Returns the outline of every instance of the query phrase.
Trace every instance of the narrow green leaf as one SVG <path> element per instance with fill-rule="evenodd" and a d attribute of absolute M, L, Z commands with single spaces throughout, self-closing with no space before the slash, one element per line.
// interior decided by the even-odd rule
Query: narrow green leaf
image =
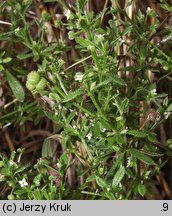
<path fill-rule="evenodd" d="M 150 151 L 145 150 L 147 151 L 144 150 L 143 152 L 146 156 L 147 155 L 154 157 L 161 157 L 165 154 L 164 153 L 160 153 L 153 151 L 148 150 Z"/>
<path fill-rule="evenodd" d="M 126 98 L 122 101 L 120 108 L 122 113 L 127 113 L 128 112 L 129 104 L 129 100 L 130 99 Z"/>
<path fill-rule="evenodd" d="M 4 69 L 3 65 L 1 63 L 0 65 L 0 71 L 3 71 Z"/>
<path fill-rule="evenodd" d="M 3 63 L 7 63 L 11 61 L 13 59 L 10 57 L 6 57 L 8 58 L 3 59 Z"/>
<path fill-rule="evenodd" d="M 96 181 L 99 186 L 103 189 L 107 188 L 108 186 L 105 180 L 100 177 L 96 176 Z"/>
<path fill-rule="evenodd" d="M 111 77 L 101 82 L 97 85 L 94 87 L 93 87 L 91 91 L 93 92 L 104 86 L 108 85 L 110 83 L 114 83 L 120 85 L 125 85 L 125 84 L 124 80 L 119 77 L 115 75 L 112 76 L 114 77 Z"/>
<path fill-rule="evenodd" d="M 86 5 L 87 0 L 79 0 L 81 1 L 76 1 L 76 3 L 78 11 L 83 12 L 84 12 Z"/>
<path fill-rule="evenodd" d="M 16 173 L 21 173 L 29 167 L 29 164 L 28 164 L 26 165 L 25 165 L 16 169 L 14 175 L 18 174 Z"/>
<path fill-rule="evenodd" d="M 21 102 L 23 102 L 25 97 L 24 91 L 22 86 L 18 80 L 8 71 L 6 70 L 5 72 L 7 80 L 12 91 L 15 97 Z"/>
<path fill-rule="evenodd" d="M 168 97 L 167 97 L 165 98 L 164 98 L 163 102 L 163 106 L 167 107 L 169 102 Z"/>
<path fill-rule="evenodd" d="M 96 176 L 94 175 L 89 176 L 86 180 L 86 183 L 93 182 L 96 178 Z"/>
<path fill-rule="evenodd" d="M 13 31 L 9 31 L 11 32 L 5 32 L 0 34 L 0 41 L 3 41 L 10 40 L 10 38 L 13 33 Z M 0 6 L 1 8 L 1 4 Z"/>
<path fill-rule="evenodd" d="M 136 137 L 143 138 L 147 136 L 147 134 L 145 132 L 137 130 L 131 130 L 127 131 L 127 134 L 132 135 Z"/>
<path fill-rule="evenodd" d="M 93 128 L 93 133 L 95 138 L 97 138 L 100 134 L 100 126 L 99 122 L 96 122 Z"/>
<path fill-rule="evenodd" d="M 101 197 L 101 195 L 97 193 L 85 191 L 82 191 L 81 193 L 94 196 L 98 196 Z"/>
<path fill-rule="evenodd" d="M 112 187 L 115 191 L 116 188 L 119 184 L 123 178 L 125 174 L 125 168 L 123 167 L 121 168 L 119 168 L 119 169 L 116 173 L 113 179 L 112 183 Z"/>
<path fill-rule="evenodd" d="M 166 2 L 159 5 L 165 10 L 171 13 L 172 13 L 172 6 L 170 5 Z"/>
<path fill-rule="evenodd" d="M 75 39 L 77 43 L 84 47 L 89 47 L 87 46 L 91 45 L 93 44 L 89 41 L 85 39 L 78 37 Z"/>
<path fill-rule="evenodd" d="M 152 132 L 147 134 L 149 135 L 147 137 L 150 142 L 158 142 L 157 137 L 156 139 L 156 134 Z"/>
<path fill-rule="evenodd" d="M 167 112 L 171 112 L 172 110 L 172 104 L 170 104 L 167 109 Z"/>
<path fill-rule="evenodd" d="M 51 140 L 47 138 L 46 140 L 45 138 L 42 148 L 42 157 L 45 158 L 52 158 L 53 156 L 53 148 Z"/>
<path fill-rule="evenodd" d="M 72 120 L 75 116 L 76 115 L 75 111 L 72 111 L 69 115 L 66 120 L 66 125 L 68 125 Z"/>
<path fill-rule="evenodd" d="M 150 165 L 155 165 L 155 163 L 152 158 L 151 158 L 143 153 L 142 151 L 135 149 L 130 149 L 130 153 L 138 159 L 140 160 L 144 163 Z"/>
<path fill-rule="evenodd" d="M 75 129 L 69 126 L 66 126 L 65 130 L 66 132 L 71 134 L 75 136 L 79 136 L 79 132 Z"/>
<path fill-rule="evenodd" d="M 33 53 L 21 53 L 23 54 L 19 54 L 18 53 L 17 58 L 21 60 L 27 59 L 33 57 Z"/>
<path fill-rule="evenodd" d="M 113 127 L 109 121 L 102 118 L 101 117 L 100 122 L 103 127 L 104 128 L 108 130 L 112 129 Z"/>
<path fill-rule="evenodd" d="M 110 79 L 112 78 L 108 79 L 99 83 L 99 84 L 92 88 L 91 92 L 93 92 L 106 85 L 110 83 L 111 81 L 112 83 L 112 79 Z"/>
<path fill-rule="evenodd" d="M 72 92 L 71 92 L 66 96 L 64 97 L 63 102 L 64 103 L 68 102 L 76 98 L 82 94 L 82 90 L 80 89 L 77 90 Z"/>
<path fill-rule="evenodd" d="M 138 187 L 138 191 L 141 196 L 144 196 L 146 191 L 146 189 L 144 185 L 143 184 L 139 184 Z"/>
<path fill-rule="evenodd" d="M 146 68 L 146 66 L 129 66 L 119 69 L 122 71 L 129 71 L 134 72 L 142 70 L 144 68 Z"/>
<path fill-rule="evenodd" d="M 57 51 L 58 47 L 57 43 L 55 43 L 49 46 L 45 49 L 44 48 L 43 53 L 48 53 L 56 49 Z"/>
<path fill-rule="evenodd" d="M 114 82 L 120 85 L 126 85 L 125 81 L 121 78 L 117 76 L 114 75 L 113 78 L 113 82 Z"/>
<path fill-rule="evenodd" d="M 112 166 L 108 172 L 106 176 L 106 179 L 109 179 L 113 177 L 115 172 L 119 167 L 122 162 L 122 161 L 124 157 L 124 153 L 121 153 Z"/>

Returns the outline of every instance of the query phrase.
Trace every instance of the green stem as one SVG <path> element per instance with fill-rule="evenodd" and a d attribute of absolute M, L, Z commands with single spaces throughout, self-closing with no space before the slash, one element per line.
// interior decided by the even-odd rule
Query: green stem
<path fill-rule="evenodd" d="M 68 95 L 66 88 L 65 88 L 61 79 L 59 75 L 57 73 L 56 76 L 59 82 L 61 87 L 66 95 Z"/>
<path fill-rule="evenodd" d="M 94 105 L 98 112 L 101 116 L 105 116 L 104 115 L 99 105 L 94 97 L 91 92 L 88 92 L 89 95 Z"/>
<path fill-rule="evenodd" d="M 85 113 L 91 117 L 95 117 L 95 115 L 85 108 L 75 103 L 73 105 Z"/>
<path fill-rule="evenodd" d="M 14 111 L 5 115 L 1 116 L 0 119 L 1 120 L 5 118 L 7 118 L 14 115 L 18 113 L 20 111 L 16 110 L 18 111 Z M 35 101 L 27 105 L 23 108 L 23 112 L 27 111 L 29 108 L 29 111 L 31 107 L 35 106 L 37 102 Z"/>
<path fill-rule="evenodd" d="M 55 89 L 64 99 L 65 95 L 61 90 L 61 89 L 58 88 L 58 86 L 55 86 Z"/>

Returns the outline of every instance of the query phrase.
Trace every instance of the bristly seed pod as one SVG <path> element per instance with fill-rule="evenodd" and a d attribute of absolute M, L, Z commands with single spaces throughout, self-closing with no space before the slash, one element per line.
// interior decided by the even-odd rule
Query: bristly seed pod
<path fill-rule="evenodd" d="M 27 80 L 30 84 L 35 85 L 40 81 L 40 76 L 38 72 L 34 71 L 33 71 L 29 73 L 27 77 Z"/>
<path fill-rule="evenodd" d="M 36 90 L 37 92 L 41 91 L 45 89 L 47 84 L 47 80 L 45 78 L 41 78 L 40 74 L 38 72 L 34 71 L 33 71 L 29 73 L 27 77 L 26 86 L 28 90 L 32 91 Z"/>
<path fill-rule="evenodd" d="M 26 88 L 31 91 L 33 91 L 35 89 L 35 85 L 34 85 L 28 81 L 26 83 Z"/>
<path fill-rule="evenodd" d="M 36 86 L 36 90 L 39 91 L 44 90 L 47 84 L 47 80 L 45 78 L 41 78 L 41 79 Z"/>

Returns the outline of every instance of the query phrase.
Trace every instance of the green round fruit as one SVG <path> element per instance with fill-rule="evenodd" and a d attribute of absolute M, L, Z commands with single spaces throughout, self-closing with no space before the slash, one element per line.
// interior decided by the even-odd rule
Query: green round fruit
<path fill-rule="evenodd" d="M 99 167 L 98 170 L 99 174 L 102 175 L 103 175 L 104 171 L 104 167 Z"/>
<path fill-rule="evenodd" d="M 169 71 L 169 69 L 168 65 L 164 65 L 163 68 L 163 69 L 167 71 L 168 69 Z"/>
<path fill-rule="evenodd" d="M 47 80 L 45 78 L 41 78 L 41 79 L 37 85 L 36 86 L 36 90 L 39 91 L 44 90 L 47 84 Z"/>
<path fill-rule="evenodd" d="M 13 194 L 9 194 L 8 197 L 9 200 L 14 200 L 15 198 Z"/>
<path fill-rule="evenodd" d="M 27 81 L 31 84 L 35 85 L 38 84 L 39 80 L 40 82 L 40 76 L 38 72 L 34 71 L 33 71 L 29 73 L 27 77 Z"/>
<path fill-rule="evenodd" d="M 28 81 L 26 83 L 26 88 L 31 91 L 33 91 L 35 89 L 35 85 L 31 83 Z"/>

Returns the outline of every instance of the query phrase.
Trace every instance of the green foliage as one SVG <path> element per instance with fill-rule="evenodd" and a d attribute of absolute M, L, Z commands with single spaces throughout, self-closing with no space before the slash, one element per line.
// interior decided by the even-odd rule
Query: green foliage
<path fill-rule="evenodd" d="M 116 188 L 119 184 L 123 178 L 125 174 L 125 168 L 123 167 L 119 169 L 116 173 L 113 179 L 112 183 L 112 187 L 115 191 Z"/>
<path fill-rule="evenodd" d="M 64 155 L 61 156 L 58 163 L 53 167 L 47 160 L 40 158 L 32 169 L 30 164 L 22 165 L 20 161 L 24 150 L 22 149 L 18 149 L 17 152 L 13 152 L 9 160 L 5 156 L 1 155 L 0 158 L 0 180 L 1 184 L 4 183 L 8 189 L 8 195 L 6 198 L 6 194 L 1 194 L 0 197 L 2 199 L 8 198 L 9 199 L 17 199 L 41 200 L 45 199 L 47 200 L 56 199 L 60 199 L 65 198 L 65 194 L 63 194 L 63 198 L 61 193 L 63 189 L 63 185 L 61 183 L 63 176 L 66 171 L 68 164 L 67 160 L 64 160 Z"/>
<path fill-rule="evenodd" d="M 25 101 L 24 100 L 25 95 L 24 92 L 23 88 L 19 81 L 8 71 L 6 70 L 5 72 L 7 80 L 15 97 L 21 102 Z"/>
<path fill-rule="evenodd" d="M 151 160 L 153 159 L 147 156 L 142 152 L 136 149 L 131 149 L 130 151 L 132 155 L 136 157 L 136 158 L 140 160 L 144 163 L 148 164 L 149 165 L 154 165 L 155 164 L 153 160 Z"/>
<path fill-rule="evenodd" d="M 170 117 L 172 109 L 167 94 L 156 94 L 156 83 L 151 83 L 147 74 L 151 71 L 158 75 L 159 79 L 171 79 L 171 51 L 162 49 L 164 44 L 171 46 L 171 28 L 162 26 L 156 13 L 149 8 L 144 15 L 139 9 L 134 20 L 130 19 L 125 9 L 118 4 L 114 9 L 113 5 L 96 16 L 93 12 L 86 9 L 87 0 L 77 1 L 74 5 L 74 10 L 70 10 L 63 1 L 58 1 L 64 12 L 64 18 L 57 22 L 50 13 L 41 14 L 41 19 L 35 18 L 31 26 L 27 16 L 29 10 L 34 10 L 33 1 L 13 1 L 7 0 L 2 6 L 2 12 L 10 7 L 11 9 L 7 15 L 7 20 L 11 23 L 0 35 L 0 41 L 4 41 L 9 45 L 2 52 L 0 56 L 0 69 L 3 75 L 3 84 L 11 89 L 6 96 L 9 104 L 13 101 L 14 107 L 8 105 L 5 109 L 1 109 L 0 124 L 2 128 L 15 123 L 22 125 L 28 121 L 33 121 L 37 125 L 43 117 L 50 120 L 53 124 L 53 135 L 45 139 L 42 146 L 42 158 L 34 165 L 24 165 L 18 161 L 14 152 L 9 160 L 5 156 L 1 156 L 0 167 L 0 180 L 7 188 L 6 194 L 1 194 L 1 198 L 16 199 L 138 199 L 145 196 L 147 192 L 147 183 L 157 174 L 171 155 L 171 139 L 162 149 L 156 137 L 155 129 L 164 121 Z M 74 170 L 77 177 L 77 183 L 74 188 L 69 184 L 68 174 Z M 54 138 L 62 148 L 56 160 L 52 142 Z M 168 38 L 165 42 L 155 43 L 151 40 L 158 34 Z M 103 27 L 101 18 L 107 15 L 111 17 L 107 26 Z M 163 0 L 161 7 L 171 13 L 171 7 Z M 57 30 L 56 34 L 47 34 L 48 29 Z M 64 32 L 59 34 L 59 29 L 66 29 L 67 34 L 63 37 Z M 140 125 L 141 117 L 145 117 L 144 125 Z M 149 18 L 154 19 L 154 24 L 149 25 Z M 144 111 L 140 102 L 144 102 L 146 107 Z M 21 44 L 19 51 L 15 48 L 17 44 Z M 125 48 L 125 54 L 119 52 Z M 45 3 L 54 2 L 46 0 Z M 153 102 L 155 109 L 151 108 Z M 56 165 L 54 169 L 51 162 Z M 74 58 L 71 53 L 75 53 Z M 49 24 L 53 23 L 53 27 Z"/>

